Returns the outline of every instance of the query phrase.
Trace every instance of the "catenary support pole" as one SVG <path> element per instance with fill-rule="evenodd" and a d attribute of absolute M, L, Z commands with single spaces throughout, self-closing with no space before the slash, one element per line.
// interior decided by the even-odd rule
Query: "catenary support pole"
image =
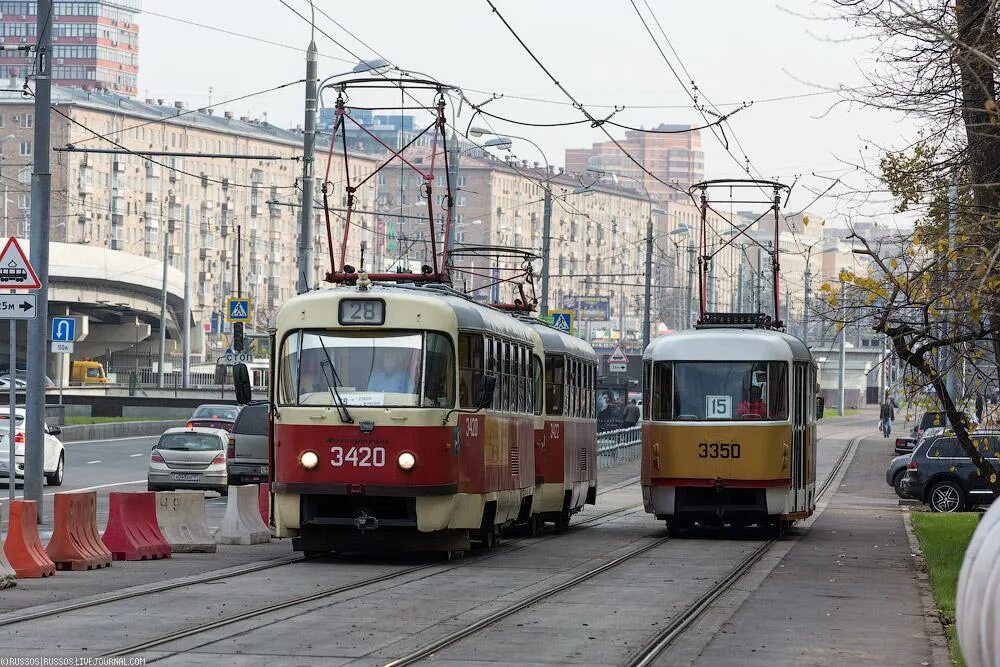
<path fill-rule="evenodd" d="M 162 278 L 159 337 L 159 350 L 158 363 L 157 386 L 161 389 L 165 387 L 165 371 L 164 373 L 165 359 L 166 321 L 167 303 L 167 282 L 169 255 L 169 231 L 164 233 Z"/>
<path fill-rule="evenodd" d="M 651 317 L 652 274 L 653 225 L 651 215 L 648 219 L 646 228 L 645 283 L 643 319 L 642 347 L 643 351 L 648 347 L 650 341 Z"/>
<path fill-rule="evenodd" d="M 845 377 L 846 355 L 846 322 L 842 317 L 840 324 L 839 351 L 838 393 L 839 393 L 838 415 L 843 416 L 845 412 Z M 845 290 L 845 286 L 844 281 L 841 281 L 841 309 L 843 313 L 843 302 Z"/>
<path fill-rule="evenodd" d="M 297 293 L 303 293 L 310 289 L 313 273 L 313 254 L 312 239 L 313 207 L 315 172 L 315 134 L 317 110 L 318 64 L 318 51 L 313 38 L 307 48 L 306 67 L 305 106 L 302 177 L 302 201 L 298 247 L 297 268 Z"/>
<path fill-rule="evenodd" d="M 188 389 L 190 377 L 191 331 L 191 306 L 190 283 L 191 239 L 191 206 L 186 204 L 184 216 L 184 247 L 183 264 L 184 278 L 182 324 L 181 322 L 182 340 L 182 388 Z"/>
<path fill-rule="evenodd" d="M 551 185 L 547 183 L 544 191 L 543 206 L 542 271 L 541 282 L 540 309 L 540 317 L 547 317 L 549 312 L 549 285 L 550 263 L 551 233 L 552 200 Z"/>
<path fill-rule="evenodd" d="M 52 17 L 53 0 L 39 0 L 37 4 L 37 41 L 35 67 L 33 170 L 31 184 L 31 198 L 30 261 L 41 283 L 36 302 L 36 319 L 28 321 L 26 370 L 27 374 L 25 435 L 27 445 L 25 449 L 24 498 L 36 501 L 38 523 L 43 521 L 44 513 L 42 489 L 44 449 L 40 444 L 44 442 L 45 382 L 48 354 L 48 291 L 51 183 L 50 162 L 50 133 Z M 16 367 L 11 372 L 16 376 Z"/>

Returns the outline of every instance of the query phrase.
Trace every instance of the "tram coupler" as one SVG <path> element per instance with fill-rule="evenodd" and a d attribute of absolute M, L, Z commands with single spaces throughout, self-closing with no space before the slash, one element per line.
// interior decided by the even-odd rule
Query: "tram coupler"
<path fill-rule="evenodd" d="M 367 513 L 362 512 L 362 514 L 354 519 L 354 524 L 357 529 L 362 531 L 371 530 L 376 530 L 378 527 L 378 520 L 376 517 L 368 515 Z"/>

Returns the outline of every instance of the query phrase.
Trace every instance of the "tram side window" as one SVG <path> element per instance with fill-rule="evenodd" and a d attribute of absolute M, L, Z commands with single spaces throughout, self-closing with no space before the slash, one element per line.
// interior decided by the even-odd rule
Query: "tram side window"
<path fill-rule="evenodd" d="M 280 358 L 279 381 L 279 389 L 278 396 L 280 404 L 288 405 L 297 403 L 297 380 L 298 376 L 300 339 L 301 332 L 297 332 L 286 339 L 283 345 L 283 354 Z"/>
<path fill-rule="evenodd" d="M 475 405 L 476 395 L 482 382 L 484 367 L 484 341 L 483 336 L 475 334 L 459 334 L 459 387 L 460 407 L 474 409 Z"/>
<path fill-rule="evenodd" d="M 669 362 L 653 364 L 651 388 L 652 398 L 650 410 L 653 420 L 664 421 L 673 419 L 673 368 Z"/>
<path fill-rule="evenodd" d="M 643 419 L 649 419 L 651 411 L 652 377 L 652 362 L 644 362 L 643 366 L 642 375 L 643 398 L 642 415 Z"/>
<path fill-rule="evenodd" d="M 533 412 L 531 372 L 531 355 L 528 347 L 522 347 L 521 351 L 522 369 L 521 379 L 522 393 L 522 411 L 529 414 Z"/>
<path fill-rule="evenodd" d="M 564 414 L 564 398 L 565 358 L 559 355 L 546 355 L 545 370 L 545 414 L 558 416 Z"/>
<path fill-rule="evenodd" d="M 447 335 L 428 331 L 425 335 L 425 376 L 423 406 L 428 407 L 454 407 L 454 386 L 455 382 L 454 363 L 454 351 L 451 340 Z"/>
<path fill-rule="evenodd" d="M 538 356 L 532 354 L 532 378 L 533 400 L 533 411 L 535 415 L 541 415 L 543 410 L 543 388 L 544 380 L 541 368 L 541 362 Z"/>

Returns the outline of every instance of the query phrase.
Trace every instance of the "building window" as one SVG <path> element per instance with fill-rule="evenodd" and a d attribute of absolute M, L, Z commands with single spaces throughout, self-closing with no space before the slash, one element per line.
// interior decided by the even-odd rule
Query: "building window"
<path fill-rule="evenodd" d="M 25 140 L 20 142 L 20 156 L 28 156 L 32 155 L 32 142 L 29 140 Z"/>
<path fill-rule="evenodd" d="M 18 196 L 18 208 L 21 210 L 26 210 L 30 209 L 30 193 L 20 193 Z"/>
<path fill-rule="evenodd" d="M 20 126 L 23 128 L 33 128 L 33 114 L 25 112 L 21 114 L 20 119 Z"/>

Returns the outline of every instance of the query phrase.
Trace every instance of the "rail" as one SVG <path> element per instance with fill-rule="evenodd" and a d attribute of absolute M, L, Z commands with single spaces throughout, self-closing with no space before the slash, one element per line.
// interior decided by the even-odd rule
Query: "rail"
<path fill-rule="evenodd" d="M 637 424 L 630 427 L 599 432 L 597 436 L 597 448 L 598 468 L 601 469 L 613 467 L 626 462 L 638 459 L 641 452 L 641 426 Z"/>

